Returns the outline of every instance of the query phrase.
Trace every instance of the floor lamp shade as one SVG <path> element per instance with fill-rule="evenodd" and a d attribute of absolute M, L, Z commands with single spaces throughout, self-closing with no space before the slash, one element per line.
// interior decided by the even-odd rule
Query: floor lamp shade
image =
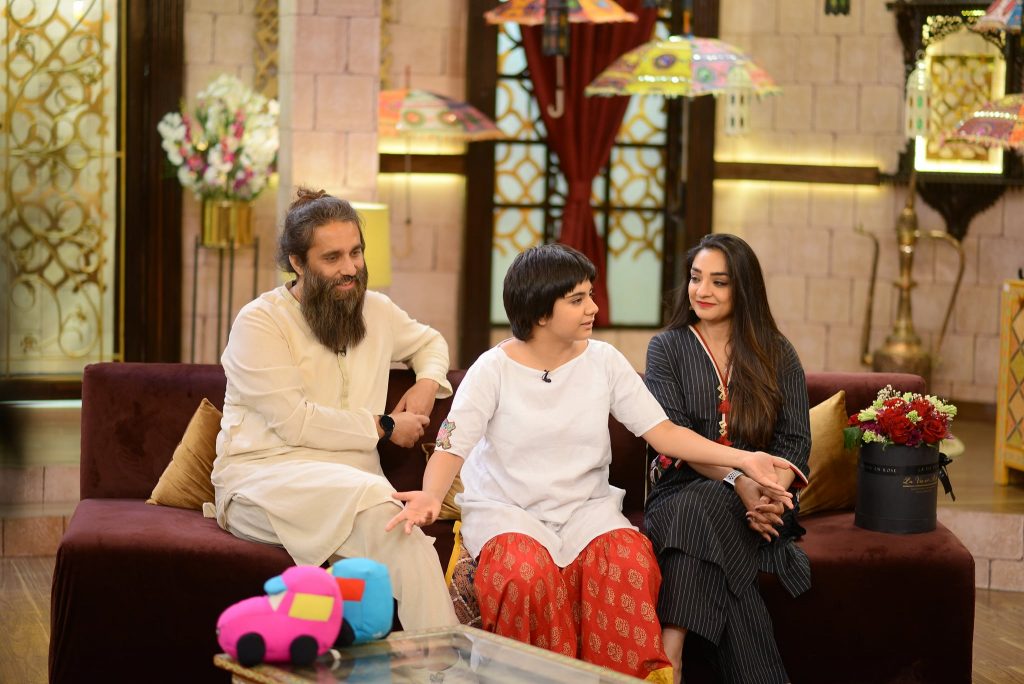
<path fill-rule="evenodd" d="M 363 234 L 366 245 L 365 252 L 365 258 L 369 276 L 368 288 L 373 289 L 385 288 L 391 284 L 390 216 L 388 206 L 384 204 L 353 202 L 352 205 L 361 217 L 363 222 Z"/>

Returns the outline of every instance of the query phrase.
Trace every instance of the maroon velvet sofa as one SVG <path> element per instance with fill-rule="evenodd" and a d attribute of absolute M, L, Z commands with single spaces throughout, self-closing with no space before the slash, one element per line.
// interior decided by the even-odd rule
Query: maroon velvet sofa
<path fill-rule="evenodd" d="M 236 539 L 199 512 L 144 504 L 202 398 L 222 406 L 226 378 L 218 365 L 98 363 L 87 367 L 83 376 L 81 497 L 57 553 L 51 602 L 50 682 L 88 682 L 99 678 L 167 682 L 229 682 L 229 674 L 212 667 L 212 656 L 219 651 L 213 629 L 219 612 L 231 603 L 261 593 L 263 582 L 292 564 L 284 550 Z M 800 543 L 812 561 L 813 589 L 793 600 L 770 575 L 761 576 L 762 590 L 773 618 L 777 640 L 792 679 L 803 684 L 886 682 L 970 682 L 974 612 L 974 562 L 967 550 L 941 523 L 934 532 L 903 537 L 854 528 L 852 511 L 802 517 L 807 533 Z M 862 373 L 809 373 L 808 386 L 812 405 L 845 388 L 849 407 L 866 406 L 885 383 L 907 390 L 923 391 L 924 383 L 918 376 Z M 623 509 L 632 520 L 641 522 L 644 499 L 644 443 L 611 419 L 614 458 L 610 479 L 627 490 Z M 387 444 L 381 454 L 383 469 L 398 490 L 419 487 L 425 458 L 419 449 L 406 450 Z M 706 662 L 688 640 L 683 673 L 690 684 L 712 681 Z M 451 523 L 439 521 L 425 531 L 436 537 L 439 562 L 447 563 L 452 544 Z M 412 384 L 409 371 L 392 371 L 389 406 Z M 427 434 L 435 433 L 451 401 L 437 402 Z M 464 372 L 451 371 L 452 385 L 457 385 Z"/>

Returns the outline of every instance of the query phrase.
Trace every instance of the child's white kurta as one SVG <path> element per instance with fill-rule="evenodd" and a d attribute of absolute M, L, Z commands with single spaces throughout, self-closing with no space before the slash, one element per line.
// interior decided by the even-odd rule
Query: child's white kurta
<path fill-rule="evenodd" d="M 465 491 L 456 498 L 462 509 L 462 532 L 466 547 L 475 558 L 488 540 L 502 533 L 519 532 L 530 536 L 546 547 L 558 567 L 566 567 L 596 537 L 613 529 L 634 528 L 620 512 L 624 491 L 609 484 L 609 466 L 612 457 L 608 421 L 609 413 L 638 437 L 668 418 L 623 354 L 604 342 L 590 340 L 584 353 L 546 375 L 513 360 L 498 346 L 480 355 L 459 385 L 450 415 L 439 434 L 436 448 L 466 458 L 461 471 Z"/>

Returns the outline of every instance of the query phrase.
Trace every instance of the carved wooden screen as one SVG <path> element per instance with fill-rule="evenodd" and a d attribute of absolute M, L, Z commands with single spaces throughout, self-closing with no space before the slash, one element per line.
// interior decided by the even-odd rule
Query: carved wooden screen
<path fill-rule="evenodd" d="M 0 39 L 5 63 L 0 90 L 3 127 L 0 133 L 0 319 L 0 377 L 35 375 L 78 375 L 86 363 L 112 358 L 118 348 L 115 273 L 120 179 L 118 64 L 119 5 L 113 0 L 36 1 L 11 0 L 0 16 Z"/>

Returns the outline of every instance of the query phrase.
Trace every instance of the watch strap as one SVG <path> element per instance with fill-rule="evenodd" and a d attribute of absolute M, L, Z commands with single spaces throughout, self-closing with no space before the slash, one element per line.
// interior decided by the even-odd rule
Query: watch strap
<path fill-rule="evenodd" d="M 380 439 L 381 442 L 389 440 L 393 433 L 395 426 L 394 418 L 387 414 L 380 415 L 379 421 L 383 434 Z"/>
<path fill-rule="evenodd" d="M 733 469 L 724 477 L 722 481 L 727 485 L 735 489 L 736 480 L 745 473 L 738 469 Z"/>

